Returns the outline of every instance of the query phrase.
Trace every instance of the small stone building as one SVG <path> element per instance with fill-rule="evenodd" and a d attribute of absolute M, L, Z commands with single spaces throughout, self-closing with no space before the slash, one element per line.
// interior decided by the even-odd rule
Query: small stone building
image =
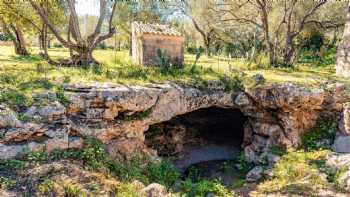
<path fill-rule="evenodd" d="M 172 28 L 168 25 L 152 24 L 148 24 L 137 22 L 133 22 L 132 27 L 132 57 L 135 63 L 142 65 L 151 66 L 160 66 L 164 60 L 168 60 L 170 64 L 179 66 L 183 65 L 184 57 L 184 39 L 179 32 Z"/>

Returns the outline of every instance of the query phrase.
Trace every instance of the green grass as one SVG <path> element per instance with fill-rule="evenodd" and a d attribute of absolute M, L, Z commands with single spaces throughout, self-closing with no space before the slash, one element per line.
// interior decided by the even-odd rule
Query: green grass
<path fill-rule="evenodd" d="M 325 160 L 329 152 L 328 150 L 312 151 L 308 151 L 308 152 L 300 150 L 287 153 L 277 162 L 273 169 L 273 177 L 269 179 L 258 185 L 257 191 L 264 194 L 269 193 L 279 192 L 283 193 L 305 195 L 313 195 L 317 193 L 320 189 L 325 189 L 330 187 L 330 183 L 328 181 L 326 176 L 321 176 L 321 170 L 319 165 L 317 164 Z"/>

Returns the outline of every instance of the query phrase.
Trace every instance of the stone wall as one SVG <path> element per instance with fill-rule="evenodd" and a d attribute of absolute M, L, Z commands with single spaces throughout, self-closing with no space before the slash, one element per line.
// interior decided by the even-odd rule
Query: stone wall
<path fill-rule="evenodd" d="M 161 61 L 157 53 L 157 50 L 160 49 L 165 56 L 169 58 L 171 64 L 176 65 L 182 65 L 184 60 L 184 38 L 179 36 L 175 36 L 158 34 L 152 34 L 148 33 L 138 34 L 134 31 L 132 38 L 132 53 L 133 59 L 137 64 L 149 66 L 154 66 L 161 65 Z"/>
<path fill-rule="evenodd" d="M 128 159 L 137 153 L 143 153 L 152 156 L 156 156 L 155 151 L 146 146 L 144 132 L 148 130 L 150 125 L 169 120 L 173 117 L 207 107 L 219 107 L 240 109 L 248 119 L 245 125 L 244 148 L 245 153 L 251 161 L 258 162 L 262 160 L 269 147 L 276 145 L 287 147 L 296 147 L 300 141 L 300 136 L 314 126 L 320 114 L 329 114 L 338 115 L 343 109 L 343 102 L 350 98 L 344 93 L 345 89 L 340 85 L 329 85 L 328 90 L 318 89 L 309 89 L 289 84 L 262 86 L 244 91 L 224 92 L 219 88 L 203 91 L 189 87 L 184 87 L 170 83 L 168 84 L 151 84 L 147 86 L 117 86 L 100 84 L 88 86 L 74 86 L 66 87 L 66 96 L 70 102 L 65 106 L 57 101 L 56 95 L 50 93 L 37 95 L 33 106 L 28 109 L 25 114 L 29 121 L 24 122 L 18 120 L 16 114 L 5 106 L 0 107 L 0 130 L 2 138 L 0 140 L 0 159 L 12 158 L 25 150 L 45 150 L 50 152 L 56 148 L 65 149 L 81 148 L 84 137 L 94 137 L 98 138 L 107 145 L 109 153 L 116 158 Z"/>

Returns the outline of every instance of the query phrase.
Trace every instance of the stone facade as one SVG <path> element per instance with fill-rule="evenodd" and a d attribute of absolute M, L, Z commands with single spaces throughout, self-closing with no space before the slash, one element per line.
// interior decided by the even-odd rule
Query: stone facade
<path fill-rule="evenodd" d="M 151 66 L 158 66 L 162 64 L 161 59 L 158 51 L 160 50 L 162 55 L 160 56 L 166 59 L 169 59 L 169 62 L 174 65 L 182 65 L 184 60 L 184 38 L 174 29 L 166 25 L 152 24 L 146 24 L 134 22 L 132 26 L 132 57 L 135 63 L 142 65 Z"/>

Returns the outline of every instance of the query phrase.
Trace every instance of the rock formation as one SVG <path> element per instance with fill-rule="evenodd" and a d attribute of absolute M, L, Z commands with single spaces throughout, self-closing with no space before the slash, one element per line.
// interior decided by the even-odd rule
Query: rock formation
<path fill-rule="evenodd" d="M 106 144 L 109 152 L 115 158 L 129 159 L 136 153 L 141 153 L 156 157 L 156 152 L 145 144 L 145 133 L 151 125 L 169 120 L 173 117 L 203 108 L 216 107 L 239 109 L 248 119 L 245 124 L 244 151 L 249 160 L 256 162 L 262 161 L 269 147 L 273 146 L 294 147 L 299 144 L 301 135 L 313 127 L 321 114 L 332 114 L 339 115 L 343 109 L 343 103 L 349 98 L 340 84 L 335 86 L 329 85 L 327 90 L 319 89 L 309 89 L 290 84 L 260 86 L 243 91 L 225 92 L 219 88 L 205 91 L 189 87 L 184 87 L 170 83 L 166 84 L 153 84 L 145 86 L 119 86 L 104 84 L 67 86 L 65 95 L 70 102 L 65 105 L 61 104 L 53 93 L 38 94 L 35 98 L 35 104 L 24 113 L 27 121 L 19 121 L 14 112 L 4 106 L 1 107 L 0 124 L 0 159 L 12 158 L 25 150 L 42 150 L 51 151 L 57 148 L 61 149 L 80 148 L 83 144 L 84 137 L 96 137 Z"/>

